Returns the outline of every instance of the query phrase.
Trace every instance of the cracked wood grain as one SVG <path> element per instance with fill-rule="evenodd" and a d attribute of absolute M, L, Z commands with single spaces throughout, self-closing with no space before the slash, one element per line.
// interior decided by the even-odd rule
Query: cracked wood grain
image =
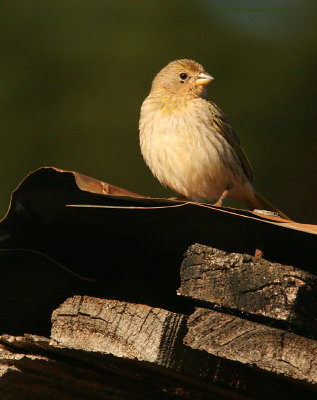
<path fill-rule="evenodd" d="M 272 372 L 316 385 L 317 381 L 317 341 L 306 338 L 260 324 L 249 321 L 230 315 L 203 308 L 199 308 L 188 318 L 188 332 L 185 337 L 184 343 L 194 349 L 206 351 L 210 354 L 253 366 Z"/>
<path fill-rule="evenodd" d="M 67 347 L 89 351 L 96 351 L 122 357 L 133 358 L 143 361 L 156 362 L 166 367 L 175 362 L 172 357 L 174 345 L 181 327 L 185 322 L 186 316 L 139 304 L 135 304 L 114 300 L 99 299 L 86 296 L 75 296 L 66 300 L 52 315 L 52 328 L 51 333 L 52 343 L 56 343 Z"/>
<path fill-rule="evenodd" d="M 202 315 L 196 313 L 190 318 L 189 331 L 186 337 L 187 342 L 183 343 L 187 330 L 187 317 L 164 310 L 139 304 L 81 296 L 75 296 L 64 302 L 52 315 L 53 326 L 51 339 L 34 335 L 25 335 L 21 337 L 6 335 L 0 336 L 0 386 L 1 400 L 49 399 L 72 400 L 127 400 L 172 400 L 176 398 L 190 400 L 194 399 L 201 400 L 254 399 L 259 400 L 287 398 L 293 400 L 300 398 L 314 398 L 316 393 L 311 383 L 290 379 L 286 383 L 284 374 L 274 373 L 268 374 L 264 368 L 256 368 L 249 363 L 250 357 L 245 362 L 237 361 L 225 352 L 221 353 L 221 349 L 234 349 L 235 341 L 244 342 L 257 330 L 252 326 L 244 326 L 230 318 L 226 320 L 214 320 L 218 330 L 216 348 L 220 349 L 218 354 L 213 354 L 208 346 L 209 334 L 214 325 L 209 321 L 202 330 L 192 331 L 201 321 Z M 289 353 L 288 337 L 281 335 L 279 345 L 282 350 L 275 356 L 279 363 L 298 369 L 297 374 L 301 372 L 294 352 L 295 361 L 289 356 L 282 356 Z M 315 367 L 314 360 L 310 358 L 310 367 L 306 368 L 307 375 L 312 376 Z M 191 345 L 190 336 L 194 333 L 195 339 Z M 301 342 L 297 352 L 301 357 Z M 200 347 L 205 347 L 208 351 L 201 351 Z M 224 335 L 232 329 L 231 334 Z"/>
<path fill-rule="evenodd" d="M 195 244 L 189 248 L 185 255 L 181 268 L 181 286 L 177 294 L 194 299 L 205 301 L 218 306 L 284 321 L 297 328 L 303 334 L 311 336 L 317 336 L 317 278 L 311 274 L 291 266 L 274 263 L 245 254 L 230 253 L 203 245 Z"/>

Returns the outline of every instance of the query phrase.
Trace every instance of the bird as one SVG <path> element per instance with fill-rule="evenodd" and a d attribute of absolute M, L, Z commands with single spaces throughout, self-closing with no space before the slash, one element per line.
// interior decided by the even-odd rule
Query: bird
<path fill-rule="evenodd" d="M 236 200 L 252 210 L 266 210 L 275 212 L 285 219 L 289 218 L 254 190 L 253 183 L 253 172 L 249 161 L 237 135 L 226 116 L 218 106 L 207 99 L 207 87 L 214 79 L 198 62 L 188 59 L 180 59 L 168 63 L 154 78 L 149 95 L 144 100 L 141 107 L 139 123 L 139 139 L 141 151 L 146 164 L 160 183 L 176 192 L 183 198 L 199 202 L 216 200 L 215 206 L 222 206 L 224 200 L 228 198 Z"/>

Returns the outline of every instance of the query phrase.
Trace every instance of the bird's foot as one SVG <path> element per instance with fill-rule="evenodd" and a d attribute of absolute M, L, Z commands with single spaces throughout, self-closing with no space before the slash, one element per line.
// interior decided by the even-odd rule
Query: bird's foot
<path fill-rule="evenodd" d="M 216 203 L 213 204 L 213 206 L 221 207 L 223 203 L 223 202 L 228 196 L 233 187 L 232 183 L 230 186 L 229 184 L 222 194 Z"/>

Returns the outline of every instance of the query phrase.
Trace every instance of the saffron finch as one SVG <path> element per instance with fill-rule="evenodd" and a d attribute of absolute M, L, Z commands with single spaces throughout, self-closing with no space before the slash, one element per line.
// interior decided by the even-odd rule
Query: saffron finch
<path fill-rule="evenodd" d="M 213 77 L 207 73 L 201 65 L 193 60 L 182 59 L 171 62 L 158 73 L 155 77 L 149 94 L 142 104 L 139 124 L 141 152 L 146 163 L 156 178 L 164 185 L 169 187 L 184 197 L 197 201 L 217 199 L 216 205 L 221 206 L 225 198 L 234 199 L 244 204 L 251 209 L 262 209 L 277 212 L 284 218 L 288 218 L 273 205 L 268 202 L 253 189 L 253 173 L 248 159 L 235 132 L 224 114 L 218 106 L 207 99 L 207 86 L 212 82 Z"/>

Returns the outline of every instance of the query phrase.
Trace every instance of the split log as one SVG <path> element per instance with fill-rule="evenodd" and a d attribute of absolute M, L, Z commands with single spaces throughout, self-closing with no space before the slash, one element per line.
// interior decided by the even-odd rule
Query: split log
<path fill-rule="evenodd" d="M 113 355 L 119 357 L 125 357 L 142 361 L 154 362 L 165 367 L 173 366 L 177 361 L 174 356 L 175 343 L 179 335 L 180 331 L 184 331 L 186 324 L 186 316 L 157 308 L 153 308 L 145 305 L 131 303 L 114 300 L 99 299 L 86 296 L 75 296 L 66 300 L 52 315 L 52 326 L 51 335 L 52 343 L 61 345 L 66 347 L 88 351 L 96 351 Z"/>
<path fill-rule="evenodd" d="M 234 316 L 220 313 L 213 310 L 199 308 L 188 318 L 188 332 L 184 340 L 184 343 L 194 349 L 203 350 L 211 354 L 258 367 L 262 369 L 289 377 L 295 380 L 301 380 L 316 385 L 317 383 L 317 341 L 306 338 L 239 318 Z"/>
<path fill-rule="evenodd" d="M 193 323 L 196 319 L 191 317 L 185 346 L 183 342 L 187 331 L 186 324 L 187 316 L 144 305 L 87 297 L 76 296 L 69 299 L 52 314 L 53 323 L 51 340 L 33 335 L 18 337 L 4 335 L 0 337 L 0 391 L 2 400 L 48 399 L 73 400 L 104 400 L 131 399 L 137 400 L 194 399 L 200 400 L 219 399 L 254 399 L 281 398 L 286 395 L 288 399 L 314 398 L 315 392 L 311 383 L 315 375 L 311 371 L 308 379 L 299 381 L 285 380 L 285 376 L 266 372 L 265 368 L 253 368 L 250 356 L 247 365 L 242 361 L 236 362 L 226 353 L 213 354 L 206 345 L 206 334 L 202 334 Z M 215 327 L 209 322 L 205 327 L 208 332 Z M 206 351 L 200 351 L 205 346 Z"/>
<path fill-rule="evenodd" d="M 317 336 L 317 278 L 310 273 L 291 266 L 271 262 L 245 254 L 230 253 L 203 245 L 195 244 L 189 248 L 185 255 L 181 268 L 181 286 L 177 294 L 194 299 L 210 303 L 211 305 L 267 317 L 286 322 L 289 327 L 294 327 L 298 332 L 310 336 Z"/>

